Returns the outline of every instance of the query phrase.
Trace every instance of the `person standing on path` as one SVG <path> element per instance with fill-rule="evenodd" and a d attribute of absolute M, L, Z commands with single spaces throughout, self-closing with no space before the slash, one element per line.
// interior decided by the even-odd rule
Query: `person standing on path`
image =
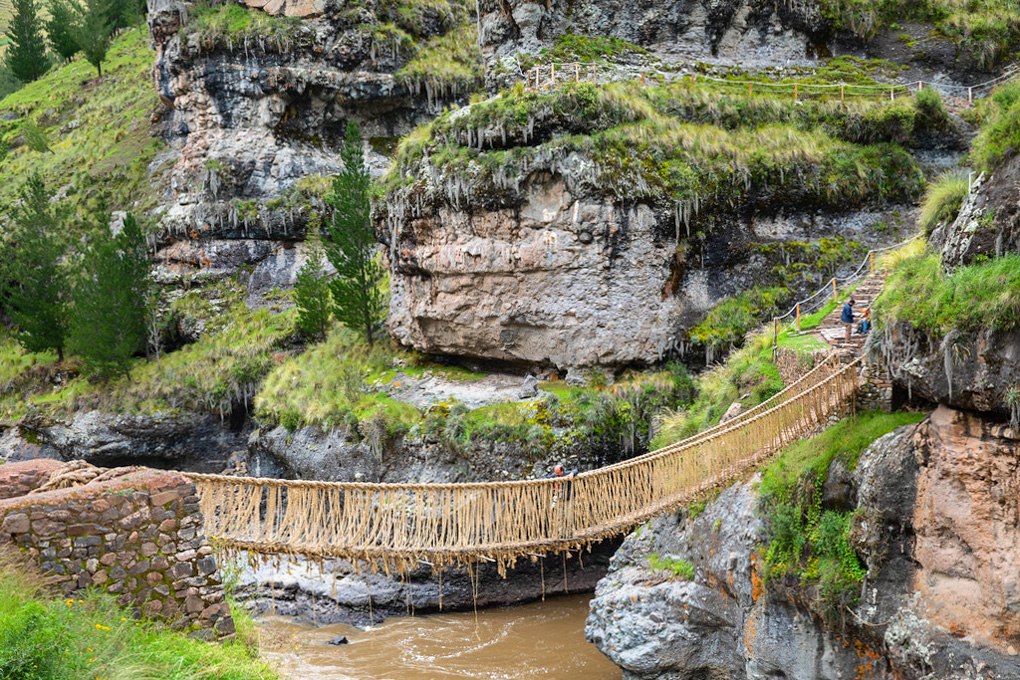
<path fill-rule="evenodd" d="M 855 302 L 854 298 L 850 298 L 843 308 L 841 316 L 841 320 L 845 326 L 845 340 L 848 345 L 851 341 L 851 338 L 854 321 L 853 306 Z"/>

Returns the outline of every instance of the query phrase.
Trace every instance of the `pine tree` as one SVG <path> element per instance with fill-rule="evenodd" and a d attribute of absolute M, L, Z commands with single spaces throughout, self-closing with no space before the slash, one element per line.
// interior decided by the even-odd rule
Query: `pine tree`
<path fill-rule="evenodd" d="M 114 19 L 115 9 L 113 0 L 83 0 L 77 9 L 78 18 L 72 24 L 72 35 L 76 44 L 83 53 L 87 61 L 97 68 L 99 77 L 102 78 L 102 63 L 105 59 L 111 40 L 115 24 Z"/>
<path fill-rule="evenodd" d="M 384 276 L 383 268 L 375 258 L 376 240 L 371 221 L 369 192 L 371 181 L 364 164 L 360 128 L 356 122 L 349 120 L 345 142 L 340 152 L 344 168 L 333 180 L 332 189 L 326 200 L 332 212 L 328 225 L 327 257 L 338 273 L 330 283 L 336 318 L 350 328 L 361 328 L 370 346 L 374 341 L 374 327 L 382 315 L 384 303 L 380 286 Z"/>
<path fill-rule="evenodd" d="M 47 190 L 41 177 L 37 174 L 29 178 L 21 192 L 22 204 L 12 211 L 11 217 L 14 224 L 12 254 L 9 263 L 6 291 L 7 303 L 12 322 L 18 330 L 16 338 L 27 351 L 38 352 L 52 349 L 57 351 L 59 360 L 63 360 L 68 328 L 69 281 L 62 260 L 65 251 L 64 246 L 58 237 L 63 219 L 62 211 L 50 201 L 52 194 Z"/>
<path fill-rule="evenodd" d="M 45 74 L 49 67 L 44 40 L 42 34 L 42 24 L 39 18 L 35 0 L 14 0 L 13 4 L 14 14 L 6 32 L 10 42 L 5 55 L 5 64 L 15 77 L 24 82 L 31 82 Z"/>
<path fill-rule="evenodd" d="M 104 210 L 99 215 L 99 230 L 83 256 L 81 273 L 74 290 L 74 307 L 72 315 L 70 346 L 82 359 L 87 372 L 105 379 L 118 372 L 130 378 L 130 357 L 143 348 L 147 335 L 147 306 L 149 302 L 149 264 L 144 236 L 135 218 L 129 214 L 125 217 L 122 230 L 117 236 L 111 236 L 103 220 L 108 221 L 109 213 Z"/>
<path fill-rule="evenodd" d="M 50 11 L 50 18 L 44 23 L 49 43 L 54 53 L 58 54 L 65 63 L 81 50 L 74 37 L 73 25 L 76 20 L 76 16 L 70 4 L 65 0 L 51 0 L 49 7 Z"/>
<path fill-rule="evenodd" d="M 324 270 L 325 258 L 321 239 L 317 230 L 313 228 L 305 241 L 308 246 L 307 259 L 298 274 L 294 292 L 298 315 L 297 326 L 312 339 L 322 339 L 328 329 L 332 308 L 328 276 Z"/>

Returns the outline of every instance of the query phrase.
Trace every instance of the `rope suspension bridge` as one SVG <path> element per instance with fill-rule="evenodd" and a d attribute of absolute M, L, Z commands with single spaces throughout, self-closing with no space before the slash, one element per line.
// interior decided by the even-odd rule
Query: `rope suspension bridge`
<path fill-rule="evenodd" d="M 198 489 L 207 535 L 228 551 L 262 555 L 299 555 L 315 559 L 342 558 L 374 571 L 405 573 L 426 564 L 439 572 L 449 567 L 494 562 L 502 575 L 520 559 L 581 550 L 600 540 L 625 533 L 656 515 L 673 510 L 751 472 L 780 449 L 850 411 L 860 383 L 861 358 L 844 364 L 832 353 L 801 379 L 759 406 L 730 421 L 675 444 L 626 461 L 567 478 L 453 484 L 391 483 L 347 483 L 187 474 Z"/>

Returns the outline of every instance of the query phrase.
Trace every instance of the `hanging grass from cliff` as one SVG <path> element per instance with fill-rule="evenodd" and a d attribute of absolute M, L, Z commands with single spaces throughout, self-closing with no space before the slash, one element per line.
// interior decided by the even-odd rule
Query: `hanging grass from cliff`
<path fill-rule="evenodd" d="M 389 209 L 398 221 L 407 210 L 420 211 L 431 205 L 507 207 L 518 204 L 524 179 L 540 170 L 563 176 L 571 193 L 616 201 L 637 201 L 677 210 L 677 233 L 690 233 L 710 215 L 747 209 L 769 211 L 793 204 L 803 207 L 842 211 L 867 204 L 912 200 L 922 189 L 925 178 L 903 144 L 921 143 L 937 131 L 944 135 L 945 119 L 931 101 L 903 103 L 818 101 L 801 105 L 770 95 L 748 97 L 687 84 L 642 88 L 634 84 L 616 83 L 602 87 L 584 82 L 567 84 L 545 95 L 517 89 L 442 117 L 411 134 L 399 147 L 396 162 L 383 183 Z"/>
<path fill-rule="evenodd" d="M 939 256 L 931 253 L 924 253 L 901 261 L 889 278 L 883 292 L 875 304 L 878 322 L 905 321 L 919 328 L 942 335 L 954 331 L 970 331 L 986 328 L 1003 331 L 1020 329 L 1020 255 L 1012 254 L 958 268 L 947 274 L 943 269 Z"/>

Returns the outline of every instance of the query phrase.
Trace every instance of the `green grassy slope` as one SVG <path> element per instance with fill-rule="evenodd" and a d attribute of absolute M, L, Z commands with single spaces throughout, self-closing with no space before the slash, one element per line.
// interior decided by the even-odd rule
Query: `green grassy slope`
<path fill-rule="evenodd" d="M 104 192 L 112 209 L 129 209 L 140 213 L 157 205 L 156 191 L 149 179 L 148 166 L 165 144 L 151 133 L 151 122 L 159 104 L 151 79 L 152 53 L 148 47 L 148 38 L 144 29 L 132 29 L 118 36 L 111 47 L 102 80 L 97 80 L 95 69 L 82 59 L 54 69 L 50 73 L 0 101 L 0 116 L 14 113 L 15 119 L 0 121 L 0 136 L 11 148 L 0 164 L 0 205 L 10 205 L 25 177 L 39 171 L 53 189 L 64 187 L 72 203 L 82 205 Z M 41 153 L 28 148 L 22 141 L 21 125 L 28 119 L 46 132 L 51 151 Z"/>

